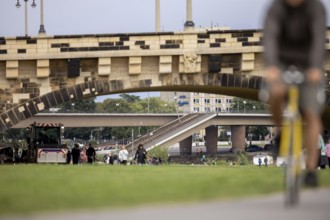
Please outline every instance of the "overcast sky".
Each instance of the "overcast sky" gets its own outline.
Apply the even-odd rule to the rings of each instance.
[[[110,33],[145,32],[151,32],[155,30],[155,0],[44,0],[45,24],[46,32],[50,35],[73,34]],[[228,26],[234,29],[261,28],[265,9],[272,0],[193,0],[193,20],[196,26],[209,27],[211,24],[221,26]],[[21,6],[18,10],[15,6],[17,0],[0,0],[0,36],[11,36],[24,35],[24,0],[20,0]],[[160,0],[161,4],[161,26],[163,31],[177,31],[182,30],[186,17],[186,0]],[[39,27],[40,4],[40,0],[36,0],[37,5],[36,9],[31,7],[32,0],[28,0],[28,5],[29,35],[37,35]],[[330,18],[329,14],[330,6],[330,0],[323,0],[328,11],[328,25],[330,25]]]
[[[81,34],[120,33],[143,32],[151,32],[155,31],[155,0],[44,0],[44,17],[45,28],[48,35]],[[265,10],[272,0],[193,0],[193,20],[196,27],[210,27],[212,23],[215,26],[226,26],[232,29],[258,29],[262,27]],[[19,0],[22,6],[18,9],[15,7],[17,0],[0,0],[0,36],[24,36],[24,0]],[[183,25],[186,20],[186,0],[160,0],[161,4],[161,29],[164,31],[179,31],[183,29]],[[38,33],[40,22],[40,0],[36,0],[37,8],[30,7],[32,0],[28,0],[28,13],[29,35],[36,36]],[[330,26],[330,0],[322,0],[327,10],[327,25]]]

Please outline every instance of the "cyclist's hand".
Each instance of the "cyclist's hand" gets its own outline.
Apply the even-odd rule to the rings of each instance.
[[[265,69],[266,77],[266,81],[271,84],[274,83],[281,82],[281,74],[280,69],[274,66],[270,66],[272,67],[268,67]]]
[[[307,75],[308,82],[313,85],[317,85],[321,82],[322,76],[321,70],[317,68],[312,68],[308,70]]]

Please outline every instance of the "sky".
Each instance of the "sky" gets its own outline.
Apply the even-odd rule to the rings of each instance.
[[[88,34],[117,33],[150,32],[155,31],[155,0],[44,0],[44,22],[47,35]],[[273,0],[193,0],[193,20],[196,27],[224,26],[233,29],[261,29],[263,25],[263,20],[268,6]],[[24,0],[19,0],[22,6],[18,10],[15,6],[18,0],[0,0],[0,36],[22,36],[25,34],[24,29]],[[186,0],[160,0],[161,8],[161,31],[182,31],[184,22],[186,21]],[[28,0],[28,34],[34,36],[38,34],[40,22],[40,0],[35,0],[38,7],[34,8],[31,7],[32,0]],[[322,0],[327,10],[327,25],[330,26],[330,0]],[[142,97],[146,97],[147,93],[139,94]],[[149,93],[153,95],[160,93]],[[102,99],[98,97],[98,102]]]

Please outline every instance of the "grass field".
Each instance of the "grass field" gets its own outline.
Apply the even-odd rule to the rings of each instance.
[[[215,199],[227,199],[273,193],[281,191],[283,186],[282,182],[283,177],[281,168],[274,167],[238,166],[183,166],[179,165],[161,166],[133,166],[83,165],[79,166],[65,165],[5,165],[0,167],[1,176],[0,181],[0,215],[22,214],[49,211],[68,210],[123,207],[137,205],[161,203],[197,201]],[[321,186],[330,187],[330,172],[326,170],[319,171]]]

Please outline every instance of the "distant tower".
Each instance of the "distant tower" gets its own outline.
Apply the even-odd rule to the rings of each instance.
[[[156,28],[155,26],[156,30],[154,31],[159,32],[160,32],[160,0],[156,0],[155,4],[156,6],[156,26],[155,24]]]
[[[193,21],[192,20],[192,0],[187,0],[186,3],[186,21],[184,25],[185,27],[185,29],[193,28],[195,25]]]

